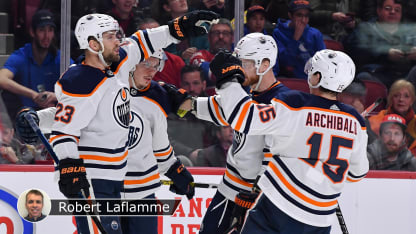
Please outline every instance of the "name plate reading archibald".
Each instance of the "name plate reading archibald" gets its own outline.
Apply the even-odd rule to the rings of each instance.
[[[169,199],[171,200],[147,199],[134,200],[128,199],[97,199],[93,200],[77,199],[60,200],[52,199],[51,202],[51,210],[50,215],[65,215],[84,216],[88,215],[111,216],[156,216],[165,215],[169,216],[173,214],[178,206],[181,200]]]

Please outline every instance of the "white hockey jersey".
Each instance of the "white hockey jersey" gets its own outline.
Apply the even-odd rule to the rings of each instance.
[[[50,141],[59,159],[68,158],[83,158],[88,178],[95,178],[113,180],[123,180],[127,169],[126,165],[128,153],[128,139],[130,116],[130,101],[128,77],[130,72],[136,64],[148,57],[154,52],[154,48],[163,48],[178,40],[174,39],[169,32],[168,26],[162,26],[154,29],[139,31],[126,40],[120,50],[120,62],[112,64],[111,69],[104,71],[87,65],[81,64],[71,67],[62,76],[55,86],[55,93],[58,100],[55,122],[53,126]]]
[[[306,224],[325,227],[331,225],[337,203],[337,199],[340,195],[345,181],[355,182],[365,177],[368,170],[368,160],[366,155],[367,139],[365,124],[363,118],[351,107],[334,100],[330,100],[317,96],[296,91],[285,92],[274,99],[270,105],[256,104],[244,91],[238,83],[227,83],[219,90],[217,99],[228,121],[235,130],[252,135],[267,135],[270,140],[270,150],[273,155],[268,165],[267,170],[260,179],[259,185],[265,195],[280,209],[290,216]]]
[[[238,192],[243,191],[250,192],[257,176],[263,172],[262,167],[267,166],[270,154],[265,142],[265,135],[246,135],[245,133],[234,131],[233,144],[227,152],[227,158],[226,171],[218,188],[218,191],[227,198],[233,201]],[[223,110],[216,100],[215,96],[207,98],[203,97],[197,98],[197,117],[204,120],[213,122],[219,125],[225,126],[229,124],[223,114]],[[270,103],[271,99],[279,93],[290,90],[279,81],[275,83],[268,89],[261,93],[252,93],[252,99],[259,103]]]
[[[130,124],[129,137],[129,156],[127,164],[128,168],[124,182],[123,196],[126,198],[137,199],[143,198],[155,192],[160,186],[160,173],[164,174],[176,160],[173,149],[169,141],[167,131],[167,115],[170,111],[169,98],[166,91],[156,82],[152,81],[147,88],[140,90],[131,88],[131,110],[132,116]]]

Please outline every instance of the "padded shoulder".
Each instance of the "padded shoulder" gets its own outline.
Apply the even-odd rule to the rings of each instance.
[[[106,78],[106,74],[102,71],[96,68],[89,66],[80,64],[70,67],[67,72],[65,72],[58,82],[61,86],[63,91],[71,94],[80,95],[89,95],[93,93],[100,84],[104,82]]]
[[[339,102],[335,100],[331,100],[327,99],[314,95],[295,90],[291,90],[286,92],[278,93],[279,94],[275,97],[280,100],[284,103],[291,108],[312,108],[325,109],[336,110],[355,117],[359,122],[361,127],[365,127],[365,121],[363,117],[352,107],[343,103]]]
[[[270,104],[270,101],[276,96],[280,93],[285,92],[290,90],[290,89],[280,82],[277,82],[271,87],[265,91],[260,93],[253,92],[253,100],[259,103]]]
[[[148,87],[143,90],[140,90],[137,92],[137,96],[141,96],[149,98],[156,102],[165,112],[168,115],[171,111],[171,103],[170,105],[168,94],[164,88],[159,85],[156,81],[151,81],[151,83]],[[136,96],[135,93],[131,95]]]

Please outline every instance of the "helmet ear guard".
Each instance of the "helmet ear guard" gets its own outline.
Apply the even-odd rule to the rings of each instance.
[[[344,89],[348,87],[353,80],[355,75],[355,65],[351,58],[343,52],[326,49],[316,52],[314,56],[308,60],[308,61],[305,65],[304,70],[308,77],[308,83],[311,88],[315,88],[322,87],[331,91],[341,93]],[[311,85],[311,78],[315,73],[319,72],[321,76],[319,83],[315,85]]]

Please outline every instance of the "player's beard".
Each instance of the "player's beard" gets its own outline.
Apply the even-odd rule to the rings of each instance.
[[[257,84],[259,80],[259,76],[258,75],[248,76],[246,73],[245,75],[246,79],[245,80],[243,83],[243,86],[252,86]]]
[[[104,59],[107,64],[111,64],[113,62],[118,62],[120,60],[120,56],[117,54],[112,53],[104,57]]]

